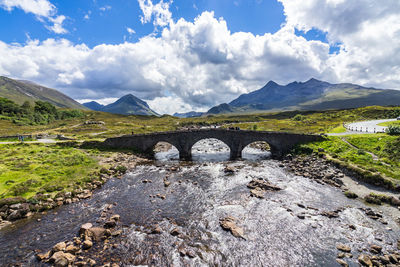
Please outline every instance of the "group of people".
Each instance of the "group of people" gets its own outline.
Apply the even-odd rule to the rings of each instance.
[[[24,142],[24,136],[20,136],[19,134],[18,139],[19,141]]]

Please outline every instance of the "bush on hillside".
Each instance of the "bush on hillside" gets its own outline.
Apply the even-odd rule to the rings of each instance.
[[[400,126],[394,125],[389,125],[387,129],[386,130],[387,133],[391,135],[400,135]]]
[[[42,101],[36,101],[34,107],[27,101],[20,106],[14,102],[8,99],[0,97],[0,119],[5,119],[9,120],[18,125],[43,125],[48,124],[56,120],[61,120],[69,118],[83,117],[84,113],[79,110],[58,110],[55,106],[50,103]]]

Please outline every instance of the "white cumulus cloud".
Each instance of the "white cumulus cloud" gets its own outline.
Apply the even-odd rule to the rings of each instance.
[[[141,21],[144,25],[144,23],[149,23],[153,18],[153,25],[155,26],[159,26],[163,27],[167,26],[170,22],[172,18],[172,15],[169,9],[170,5],[172,2],[172,0],[169,2],[164,2],[164,0],[160,0],[160,2],[156,4],[153,4],[152,0],[138,0],[140,8],[143,12],[143,16],[141,16]]]
[[[39,20],[43,21],[44,18],[50,22],[54,24],[50,26],[45,26],[47,28],[55,33],[60,34],[67,33],[67,30],[63,28],[62,24],[66,18],[64,15],[57,16],[57,9],[50,1],[46,0],[0,0],[0,7],[8,11],[12,11],[15,8],[22,9],[26,13],[31,13],[35,15]]]
[[[151,107],[161,113],[185,112],[191,110],[204,110],[214,105],[231,101],[239,95],[258,89],[271,80],[284,84],[294,81],[305,81],[312,77],[333,82],[351,82],[381,88],[400,89],[400,26],[398,14],[399,9],[395,1],[389,0],[379,3],[367,0],[315,0],[307,2],[294,0],[280,0],[283,4],[287,21],[278,32],[259,35],[242,32],[231,32],[225,20],[214,16],[214,12],[204,12],[193,21],[181,19],[174,22],[171,18],[158,36],[151,35],[143,37],[134,43],[126,42],[116,45],[103,44],[90,48],[83,44],[78,45],[64,39],[59,40],[49,39],[42,42],[30,40],[25,44],[8,44],[0,41],[0,74],[16,78],[31,80],[60,90],[77,99],[108,99],[118,97],[131,93],[149,102]],[[306,31],[313,28],[326,32],[330,43],[341,43],[340,52],[333,54],[329,53],[330,45],[320,41],[310,41],[295,35],[295,27]],[[369,16],[348,18],[347,10],[355,10],[358,2],[360,12]],[[342,26],[344,18],[349,22],[349,27]]]

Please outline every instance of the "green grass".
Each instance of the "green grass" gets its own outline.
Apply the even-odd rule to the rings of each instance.
[[[72,147],[64,147],[57,145],[29,144],[14,144],[12,145],[0,145],[0,198],[16,196],[30,197],[39,192],[44,193],[50,193],[73,188],[83,184],[90,180],[91,174],[99,167],[96,160],[83,151]]]
[[[20,139],[19,141],[17,137],[13,138],[15,137],[11,138],[0,138],[0,142],[16,142],[20,141]],[[28,137],[24,137],[24,142],[27,141],[35,141],[35,140],[29,137],[27,138]]]
[[[378,124],[380,126],[387,126],[391,125],[400,126],[400,120],[396,121],[386,122]]]
[[[334,128],[329,132],[332,133],[343,133],[347,131],[347,129],[343,127],[343,125],[342,125],[340,126],[339,126],[335,128]]]
[[[377,134],[375,135],[351,135],[344,137],[349,142],[358,148],[352,147],[341,139],[342,137],[330,137],[325,141],[317,142],[299,146],[298,151],[305,151],[310,152],[310,150],[317,153],[319,148],[323,148],[325,152],[333,158],[337,159],[349,166],[353,165],[360,169],[367,175],[374,175],[392,178],[400,181],[400,160],[392,155],[397,148],[390,145],[398,139],[395,137],[384,134]],[[371,152],[379,157],[379,160],[374,160],[372,156],[365,151]]]
[[[7,120],[0,118],[0,135],[29,134],[39,134],[43,133],[54,134],[62,134],[80,139],[98,139],[128,134],[135,133],[146,133],[176,130],[181,129],[185,127],[196,126],[219,125],[223,127],[228,127],[232,125],[245,129],[254,129],[254,125],[257,125],[257,131],[280,131],[300,133],[318,133],[339,132],[343,130],[341,126],[343,122],[349,122],[362,120],[386,118],[393,118],[396,114],[400,114],[400,107],[380,107],[375,106],[363,108],[345,110],[313,111],[295,111],[268,113],[237,115],[233,114],[229,115],[223,115],[194,118],[178,118],[170,116],[163,116],[159,117],[151,116],[128,116],[92,111],[85,111],[83,117],[51,122],[49,125],[19,126]],[[83,125],[86,120],[101,121],[106,123],[103,125]],[[300,113],[301,120],[292,119]]]

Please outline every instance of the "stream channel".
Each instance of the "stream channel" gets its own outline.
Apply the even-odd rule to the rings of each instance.
[[[200,141],[193,149],[193,162],[178,162],[178,151],[174,149],[156,154],[156,160],[149,164],[140,165],[126,174],[122,179],[111,179],[89,199],[69,205],[19,221],[12,226],[0,230],[0,262],[2,266],[12,266],[18,263],[24,266],[43,266],[35,258],[35,250],[46,251],[59,242],[73,239],[81,225],[88,222],[95,224],[105,206],[114,203],[113,212],[120,215],[124,233],[115,240],[118,244],[112,254],[120,259],[121,266],[305,266],[339,266],[336,260],[338,252],[336,246],[339,242],[350,246],[355,257],[346,259],[350,266],[357,266],[358,249],[365,249],[375,243],[386,249],[391,249],[400,237],[399,226],[393,217],[395,208],[387,206],[373,207],[374,211],[381,212],[388,225],[368,218],[360,208],[367,207],[363,202],[346,198],[340,189],[317,183],[313,180],[292,174],[280,167],[280,162],[269,158],[269,152],[247,147],[243,153],[243,160],[229,161],[229,148],[223,144],[211,139]],[[251,196],[247,185],[253,178],[262,178],[283,189],[279,191],[266,191],[264,200]],[[219,220],[228,216],[234,217],[238,226],[243,228],[245,238],[238,238],[221,228]],[[343,208],[338,219],[319,215],[323,211],[332,211]],[[150,234],[148,230],[156,224],[162,229],[161,234]],[[180,254],[179,249],[191,250],[191,257]],[[169,233],[176,227],[181,234],[175,237]],[[165,199],[150,197],[157,194],[166,195]],[[167,177],[171,186],[165,187],[163,181]],[[231,174],[224,171],[227,166],[235,171]],[[350,229],[349,225],[355,226],[355,230]],[[143,183],[144,179],[152,182]],[[304,214],[300,219],[297,214]]]

